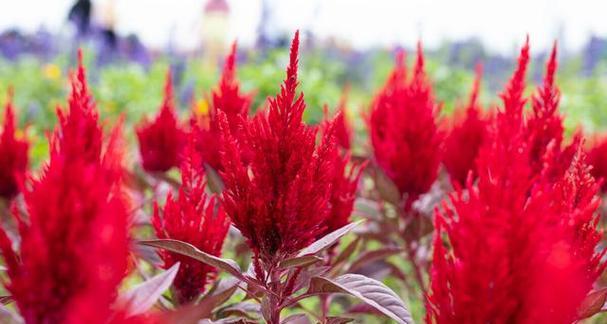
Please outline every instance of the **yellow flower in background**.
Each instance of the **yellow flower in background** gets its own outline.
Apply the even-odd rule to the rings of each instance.
[[[43,73],[46,78],[50,80],[58,80],[61,76],[61,69],[56,65],[51,63],[49,64],[44,65],[43,69]]]
[[[195,115],[198,117],[204,117],[208,116],[209,112],[209,105],[207,101],[203,98],[201,98],[201,99],[197,101],[194,110]]]

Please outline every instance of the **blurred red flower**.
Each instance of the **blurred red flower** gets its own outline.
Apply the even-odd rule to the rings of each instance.
[[[562,117],[558,111],[560,97],[560,93],[555,83],[555,79],[557,64],[557,48],[555,43],[551,52],[546,68],[546,72],[543,85],[532,98],[532,113],[529,118],[527,124],[528,133],[527,135],[530,139],[530,147],[534,172],[539,173],[543,167],[543,159],[549,144],[553,145],[555,149],[560,149],[563,139],[563,132]]]
[[[477,177],[476,164],[476,160],[480,148],[487,135],[488,122],[486,116],[484,116],[478,101],[478,93],[480,84],[481,72],[480,64],[477,68],[477,75],[470,96],[467,106],[464,110],[456,111],[452,118],[450,127],[447,132],[444,144],[443,163],[453,183],[460,187],[465,185],[469,172],[471,172],[473,178]]]
[[[197,150],[202,154],[203,163],[207,164],[217,170],[222,170],[220,153],[221,149],[221,132],[219,128],[218,112],[223,112],[226,116],[230,132],[237,132],[241,127],[242,122],[247,119],[249,110],[252,100],[252,96],[248,94],[243,94],[240,89],[240,85],[236,77],[236,43],[234,43],[228,56],[226,57],[222,75],[217,88],[212,92],[212,105],[210,110],[201,116],[194,114],[191,120],[191,135],[195,140]]]
[[[174,239],[189,243],[203,251],[216,256],[220,256],[223,243],[229,228],[230,221],[226,216],[222,206],[218,204],[215,197],[209,197],[205,192],[206,184],[200,155],[191,144],[186,146],[183,163],[181,168],[182,185],[176,198],[170,193],[162,210],[155,204],[153,223],[156,234],[160,239]],[[195,301],[204,292],[207,281],[214,277],[215,269],[205,264],[186,256],[166,251],[162,251],[160,255],[164,262],[164,267],[168,269],[179,261],[181,266],[173,283],[173,296],[180,305]]]
[[[576,320],[578,307],[604,268],[604,263],[600,261],[604,252],[596,253],[601,236],[597,228],[598,186],[588,172],[583,153],[577,145],[569,167],[555,181],[544,172],[537,174],[533,171],[531,146],[523,116],[525,73],[529,58],[529,49],[527,43],[521,52],[518,67],[503,95],[503,110],[499,111],[487,141],[483,144],[478,159],[479,180],[477,187],[469,180],[466,190],[458,189],[436,214],[436,228],[431,275],[431,290],[427,302],[427,323],[570,323]],[[447,238],[448,246],[442,241]]]
[[[9,94],[9,99],[5,107],[5,114],[3,127],[0,136],[0,196],[6,199],[10,199],[19,193],[19,187],[18,183],[20,178],[23,179],[27,170],[28,164],[28,154],[29,144],[26,140],[17,138],[16,133],[16,126],[14,109],[12,103],[12,94]]]
[[[122,191],[122,155],[120,127],[115,128],[107,144],[103,145],[103,133],[98,123],[98,116],[86,85],[84,69],[81,62],[73,81],[67,116],[59,110],[60,125],[50,137],[50,159],[39,179],[30,179],[30,184],[25,186],[24,193],[26,216],[15,208],[13,213],[17,222],[20,238],[19,253],[12,250],[15,243],[5,228],[0,231],[0,248],[5,260],[9,280],[5,285],[15,301],[26,323],[105,323],[112,312],[111,307],[117,292],[117,287],[126,274],[129,241],[128,234],[128,204]]]
[[[402,53],[398,55],[395,68],[383,88],[376,96],[372,105],[369,121],[371,143],[373,147],[375,159],[378,165],[395,184],[405,199],[404,203],[406,210],[422,194],[427,192],[436,179],[441,158],[442,135],[437,128],[436,118],[439,108],[434,99],[431,85],[424,71],[424,59],[420,43],[418,49],[416,64],[411,79],[407,80],[405,60]]]
[[[178,120],[175,112],[171,74],[168,71],[164,91],[164,98],[158,114],[152,123],[144,119],[137,128],[136,131],[139,143],[139,149],[142,161],[142,165],[145,170],[149,172],[164,172],[180,164],[180,157],[184,141],[184,131],[180,128]]]

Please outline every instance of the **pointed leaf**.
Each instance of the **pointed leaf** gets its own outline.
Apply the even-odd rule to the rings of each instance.
[[[282,320],[281,319],[281,324],[309,324],[311,323],[307,315],[303,314],[299,313],[301,314],[294,314],[289,316]]]
[[[204,252],[189,244],[181,241],[168,239],[159,239],[155,240],[140,241],[139,243],[145,245],[163,249],[190,257],[206,264],[217,268],[223,270],[240,279],[246,280],[242,273],[241,269],[235,261],[228,259],[223,259]]]
[[[278,267],[282,269],[285,269],[295,267],[304,267],[318,262],[323,260],[323,259],[314,255],[304,255],[286,259],[280,262]]]
[[[354,321],[354,320],[350,318],[336,317],[328,317],[326,323],[327,324],[346,324]]]
[[[224,188],[224,184],[223,181],[218,173],[214,168],[209,165],[205,163],[204,168],[205,166],[205,173],[207,181],[210,191],[217,194],[221,194]]]
[[[180,263],[176,263],[169,269],[153,277],[148,280],[137,285],[119,297],[119,303],[124,303],[126,306],[126,311],[129,316],[141,314],[150,309],[159,299],[166,290],[170,287],[178,272]]]
[[[578,318],[582,319],[590,317],[601,311],[605,304],[607,300],[607,288],[603,288],[598,290],[590,292],[585,298],[580,306],[578,310]]]
[[[402,249],[394,247],[388,247],[382,248],[377,250],[367,251],[360,256],[357,260],[353,262],[348,271],[349,272],[354,272],[359,269],[366,264],[374,261],[380,259],[384,259],[388,257],[399,253],[403,251]]]
[[[329,247],[339,240],[339,239],[361,223],[362,223],[362,220],[346,225],[326,235],[302,250],[298,254],[298,256],[312,255],[317,253]]]
[[[376,280],[357,274],[346,274],[333,279],[322,277],[316,277],[312,279],[308,293],[312,294],[339,293],[350,295],[356,297],[399,323],[412,324],[413,320],[410,313],[400,298],[395,293],[382,283]]]

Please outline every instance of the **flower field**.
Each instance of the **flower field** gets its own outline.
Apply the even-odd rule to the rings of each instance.
[[[526,40],[502,81],[486,74],[481,61],[473,73],[425,54],[421,41],[415,50],[380,54],[373,65],[344,63],[305,49],[296,31],[288,48],[261,57],[243,55],[235,42],[217,70],[194,60],[176,63],[163,56],[145,66],[134,64],[96,66],[88,49],[46,60],[30,57],[0,63],[0,91],[5,94],[0,140],[0,251],[2,256],[1,323],[10,323],[386,323],[602,323],[607,321],[607,262],[603,196],[607,188],[607,138],[603,133],[607,120],[601,74],[583,79],[561,70],[557,43],[546,57],[533,61],[531,41]]]

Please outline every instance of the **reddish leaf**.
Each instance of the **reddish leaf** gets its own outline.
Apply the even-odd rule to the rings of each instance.
[[[308,293],[313,294],[338,293],[346,294],[356,297],[399,323],[413,324],[413,320],[410,313],[400,298],[395,293],[382,283],[376,280],[357,274],[346,274],[333,279],[322,277],[316,277],[312,279]]]
[[[589,293],[584,300],[580,306],[578,312],[579,319],[582,319],[590,317],[600,312],[605,304],[607,300],[607,288],[603,288]]]
[[[125,305],[127,315],[132,316],[142,314],[149,310],[160,298],[165,291],[171,286],[179,269],[179,263],[175,263],[172,267],[149,279],[135,286],[125,293],[120,296],[118,300],[119,304]]]
[[[355,227],[359,225],[363,221],[356,221],[358,222],[351,223],[340,228],[326,235],[310,245],[299,252],[297,256],[313,255],[331,246],[336,242],[343,236],[349,232]]]
[[[241,269],[235,261],[228,259],[224,259],[211,255],[200,250],[190,244],[181,241],[168,239],[160,239],[156,240],[141,241],[138,243],[145,245],[163,249],[176,253],[188,256],[201,262],[225,271],[242,280],[248,280],[243,275]]]

